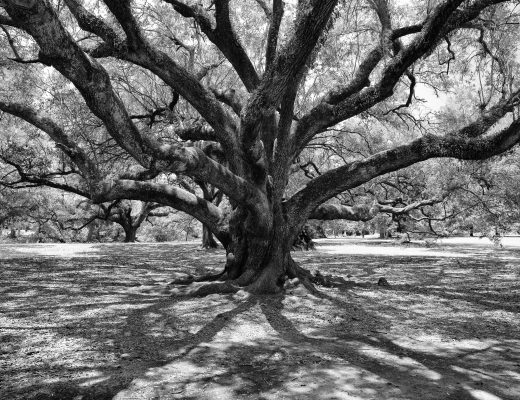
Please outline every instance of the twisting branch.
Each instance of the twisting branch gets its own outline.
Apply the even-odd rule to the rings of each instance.
[[[322,174],[319,169],[314,162],[310,161],[306,162],[308,163],[298,165],[298,166],[304,173],[304,175],[310,179],[312,179]],[[314,169],[314,173],[313,173],[307,168],[311,167]]]
[[[267,71],[272,65],[275,59],[279,33],[281,23],[283,16],[284,9],[284,5],[283,0],[273,0],[273,9],[269,19],[270,23],[268,34],[266,50],[266,65],[265,70]],[[264,5],[265,7],[265,2],[261,1]]]
[[[447,50],[450,55],[450,56],[447,60],[440,63],[440,65],[442,65],[447,64],[447,68],[446,73],[448,76],[450,69],[450,65],[451,61],[455,61],[456,59],[455,53],[454,52],[451,47],[451,42],[448,36],[445,36],[444,39],[446,42],[447,46]]]
[[[326,172],[308,183],[306,187],[294,195],[287,203],[287,208],[290,212],[296,230],[304,223],[306,215],[310,215],[313,210],[320,204],[344,191],[358,186],[376,177],[434,157],[453,157],[461,159],[484,159],[500,153],[516,145],[520,139],[520,121],[517,120],[501,131],[472,139],[468,139],[461,131],[444,136],[427,135],[401,146],[378,153],[362,161],[354,162]]]
[[[409,107],[412,103],[415,93],[416,79],[412,72],[406,72],[406,75],[410,81],[409,93],[406,102],[390,110],[385,112],[384,115],[387,115],[392,112],[396,112],[401,109]]]

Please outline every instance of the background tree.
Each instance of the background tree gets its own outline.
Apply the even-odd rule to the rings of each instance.
[[[73,166],[91,199],[97,203],[128,199],[159,203],[186,212],[206,225],[227,250],[227,262],[219,282],[199,289],[198,294],[220,291],[236,291],[243,287],[252,292],[279,292],[286,277],[299,276],[312,291],[310,274],[293,261],[290,254],[292,244],[309,218],[365,220],[391,204],[335,204],[336,197],[376,178],[435,157],[482,160],[508,150],[518,143],[520,131],[515,111],[519,93],[515,84],[517,19],[515,1],[471,0],[420,1],[404,7],[386,0],[347,2],[332,0],[273,1],[269,6],[257,0],[232,3],[228,0],[192,2],[172,0],[156,1],[93,1],[65,0],[64,5],[46,0],[3,0],[0,24],[13,33],[8,41],[14,63],[39,69],[36,76],[55,79],[67,93],[60,94],[60,102],[40,109],[38,90],[30,90],[32,97],[25,98],[10,88],[1,92],[0,110],[26,121],[47,134]],[[323,171],[300,186],[290,174],[313,145],[321,137],[350,149],[349,156],[329,159]],[[476,103],[457,124],[443,125],[430,115],[435,108],[435,92],[449,88],[459,96],[473,92]],[[169,174],[212,185],[230,200],[221,208],[195,193],[167,182]],[[349,128],[368,119],[369,143],[374,143],[373,151],[362,155],[347,137],[360,135]],[[54,114],[70,104],[78,122],[72,125]],[[101,141],[95,140],[80,125],[84,120],[95,125]],[[112,169],[113,157],[119,159],[118,168]],[[129,83],[140,92],[125,89]],[[417,98],[421,89],[425,99]]]

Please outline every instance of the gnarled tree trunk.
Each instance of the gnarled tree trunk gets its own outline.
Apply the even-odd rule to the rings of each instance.
[[[299,225],[291,225],[291,216],[286,212],[282,211],[282,200],[277,198],[277,201],[271,200],[267,209],[272,211],[263,214],[260,221],[249,212],[241,207],[236,207],[233,211],[229,222],[230,240],[224,244],[227,255],[224,271],[218,278],[219,282],[198,288],[194,291],[194,295],[205,295],[213,292],[246,290],[253,293],[277,293],[283,290],[286,279],[299,277],[310,288],[314,291],[310,281],[310,273],[299,267],[291,257],[291,251],[295,240],[303,227]],[[211,275],[207,280],[214,280],[215,276]],[[259,229],[259,225],[268,229]]]
[[[136,238],[138,227],[135,227],[131,225],[127,225],[123,227],[125,234],[124,242],[127,243],[132,243],[136,241]]]

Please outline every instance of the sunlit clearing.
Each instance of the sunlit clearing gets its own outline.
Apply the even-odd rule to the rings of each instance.
[[[478,390],[472,389],[464,385],[466,389],[467,389],[471,396],[477,400],[502,400],[502,398],[494,395],[488,392],[482,390]]]
[[[98,252],[94,244],[82,243],[75,243],[73,244],[35,244],[20,246],[12,246],[13,251],[28,254],[26,253],[44,256],[54,256],[71,258],[84,257],[96,257]]]
[[[327,245],[323,244],[319,246],[318,251],[330,254],[346,254],[369,255],[395,256],[434,257],[457,258],[472,257],[469,255],[460,253],[443,251],[427,248],[408,248],[392,246],[384,246],[376,247],[367,245],[367,246],[357,244],[355,245],[350,245],[346,244],[341,246],[335,245]]]

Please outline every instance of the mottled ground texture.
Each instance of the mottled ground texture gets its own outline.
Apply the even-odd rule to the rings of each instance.
[[[219,270],[224,261],[223,251],[201,251],[197,244],[0,245],[0,400],[94,399],[212,399],[430,399],[473,400],[520,399],[520,246],[504,240],[504,249],[494,247],[487,239],[451,240],[442,243],[405,246],[379,240],[343,239],[318,241],[317,251],[294,254],[304,266],[362,284],[322,289],[325,298],[315,298],[298,285],[277,297],[248,297],[246,293],[210,296],[202,299],[171,297],[169,282],[185,273],[197,274]],[[387,278],[390,288],[375,284],[381,276]]]

